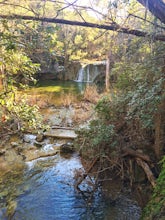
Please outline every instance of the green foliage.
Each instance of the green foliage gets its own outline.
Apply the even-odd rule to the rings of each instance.
[[[163,220],[165,215],[165,184],[164,186],[165,180],[165,156],[164,156],[161,162],[162,166],[162,168],[159,176],[157,180],[156,186],[153,193],[152,197],[150,201],[146,207],[143,212],[142,218],[140,219],[148,220],[161,219]]]
[[[110,100],[108,96],[105,96],[99,100],[95,108],[95,109],[98,114],[99,118],[105,121],[106,120],[110,120],[108,119],[112,118],[112,108]]]
[[[114,127],[114,126],[110,124],[111,125],[105,125],[104,123],[100,123],[99,119],[98,121],[93,121],[90,126],[90,130],[88,134],[89,136],[88,135],[89,140],[92,140],[91,147],[93,146],[97,147],[95,146],[103,146],[101,147],[108,145],[110,145],[112,141],[113,142],[115,134]],[[114,143],[113,146],[111,147],[114,147]]]
[[[42,122],[42,117],[39,111],[39,110],[38,106],[35,105],[31,106],[27,104],[27,101],[25,97],[21,97],[21,99],[20,100],[16,100],[15,96],[16,92],[16,88],[15,91],[12,91],[5,94],[3,93],[0,94],[0,113],[1,125],[6,125],[12,128],[12,124],[13,124],[15,128],[13,129],[18,130],[16,129],[24,131],[22,130],[30,129],[28,130],[35,129],[44,128],[44,126]]]
[[[159,105],[164,97],[164,73],[162,72],[163,60],[163,56],[164,50],[163,52],[164,44],[154,44],[154,53],[148,53],[149,48],[146,51],[146,55],[141,62],[134,61],[134,56],[131,60],[131,57],[124,57],[122,62],[115,63],[112,73],[117,76],[117,81],[116,86],[119,92],[119,100],[121,108],[125,108],[126,112],[126,118],[128,121],[136,119],[140,121],[142,127],[147,128],[153,128],[154,124],[154,120],[155,114],[158,111]],[[137,53],[139,55],[144,56],[144,52],[142,48],[145,48],[147,43],[142,42],[141,48]],[[160,59],[156,59],[159,55]],[[136,56],[136,54],[133,55]]]
[[[8,87],[15,84],[18,86],[22,86],[29,83],[31,81],[35,81],[33,77],[33,76],[39,69],[39,65],[37,64],[32,63],[31,59],[28,57],[27,57],[25,53],[21,51],[11,50],[6,50],[6,49],[2,47],[1,49],[0,60],[0,68],[2,72],[1,78],[2,78],[5,85],[5,82],[7,87],[8,85]],[[8,89],[6,88],[4,87],[4,89]]]
[[[37,106],[29,106],[24,98],[19,99],[16,97],[17,93],[17,87],[22,88],[26,87],[31,81],[34,82],[33,76],[39,69],[39,65],[33,63],[31,59],[27,56],[23,49],[18,49],[19,47],[14,40],[16,40],[10,34],[10,29],[7,22],[3,23],[3,28],[5,28],[5,32],[1,36],[2,42],[3,42],[0,46],[0,74],[1,72],[0,81],[1,85],[0,96],[0,117],[1,125],[0,129],[3,129],[3,127],[8,127],[8,130],[12,129],[17,130],[34,129],[42,127],[42,119]]]
[[[129,119],[135,118],[139,118],[141,120],[143,127],[148,128],[152,128],[154,125],[154,120],[155,114],[158,110],[159,105],[162,99],[163,99],[162,92],[163,94],[163,89],[162,89],[164,81],[164,77],[162,76],[159,77],[161,78],[155,79],[154,84],[152,84],[145,82],[138,83],[136,86],[136,90],[132,92],[129,93],[129,97],[130,99],[128,104],[128,108],[127,117]]]
[[[96,155],[100,157],[102,157],[107,154],[106,153],[106,152],[113,151],[117,145],[116,134],[114,129],[114,125],[111,124],[107,125],[99,120],[95,120],[91,122],[88,129],[82,129],[78,131],[78,133],[82,139],[82,136],[85,141],[84,143],[83,152],[81,153],[88,153],[88,157],[91,158],[96,157]]]

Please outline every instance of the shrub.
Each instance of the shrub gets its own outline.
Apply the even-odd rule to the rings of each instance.
[[[152,220],[161,219],[163,220],[165,215],[165,185],[164,187],[165,179],[165,156],[164,156],[161,162],[162,166],[162,168],[159,176],[157,180],[157,183],[153,193],[152,197],[150,201],[146,207],[143,212],[142,218],[141,219],[147,220],[154,219]]]

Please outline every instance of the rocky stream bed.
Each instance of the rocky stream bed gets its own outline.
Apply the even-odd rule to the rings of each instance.
[[[88,104],[81,104],[81,106],[63,108],[56,108],[52,107],[48,109],[43,109],[42,112],[45,118],[45,123],[49,125],[50,129],[46,131],[35,131],[32,133],[23,133],[20,135],[13,135],[0,149],[0,162],[1,166],[0,179],[0,186],[1,190],[0,197],[0,219],[5,220],[41,220],[46,219],[53,220],[57,219],[61,220],[76,219],[89,220],[93,219],[136,220],[140,218],[141,209],[128,191],[121,192],[120,184],[113,183],[110,188],[109,192],[104,191],[101,186],[93,193],[93,189],[95,181],[93,177],[89,177],[84,180],[80,186],[81,192],[75,189],[75,182],[78,178],[77,174],[80,172],[85,172],[79,156],[76,152],[74,146],[74,140],[77,136],[75,129],[81,126],[87,125],[88,120],[94,117],[93,107]],[[81,116],[84,112],[84,117]]]

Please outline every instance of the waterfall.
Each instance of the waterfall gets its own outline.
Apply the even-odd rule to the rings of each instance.
[[[81,67],[79,71],[78,70],[77,80],[74,81],[79,82],[83,82],[83,79],[84,75],[83,77],[84,71],[84,67]]]
[[[82,66],[81,67],[78,72],[77,77],[76,82],[93,82],[97,76],[103,72],[104,72],[103,69],[105,69],[105,63],[100,61],[101,62],[90,63],[92,64],[86,64]]]
[[[88,65],[86,66],[82,66],[78,72],[77,77],[78,78],[74,81],[79,82],[90,82],[90,73]]]
[[[90,75],[90,70],[89,65],[86,65],[82,66],[78,72],[77,79],[74,81],[79,82],[92,82]]]

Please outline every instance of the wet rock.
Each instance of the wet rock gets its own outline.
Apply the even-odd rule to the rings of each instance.
[[[62,145],[61,144],[60,151],[62,153],[73,153],[75,151],[73,143],[67,142],[69,143],[66,143]]]
[[[36,141],[38,142],[42,142],[44,139],[44,134],[38,134],[36,137]]]
[[[12,170],[16,171],[18,170],[22,170],[24,168],[25,164],[23,161],[23,160],[22,156],[17,154],[15,151],[16,150],[10,149],[10,150],[8,149],[5,153],[5,154],[2,159],[3,160],[1,164],[1,170],[2,168],[3,172],[7,172]]]
[[[33,144],[38,148],[39,148],[43,147],[44,143],[45,142],[37,142],[37,141]]]
[[[57,155],[55,154],[59,153],[60,150],[59,149],[60,147],[56,145],[51,144],[47,144],[43,147],[39,148],[36,147],[30,150],[30,151],[28,150],[24,151],[24,155],[26,156],[25,161],[28,162],[26,161],[31,161],[37,159],[47,157]]]
[[[31,134],[27,134],[25,135],[24,136],[23,141],[26,143],[33,143],[35,141],[36,137],[36,136]]]
[[[0,149],[0,156],[1,156],[5,154],[5,149]]]

